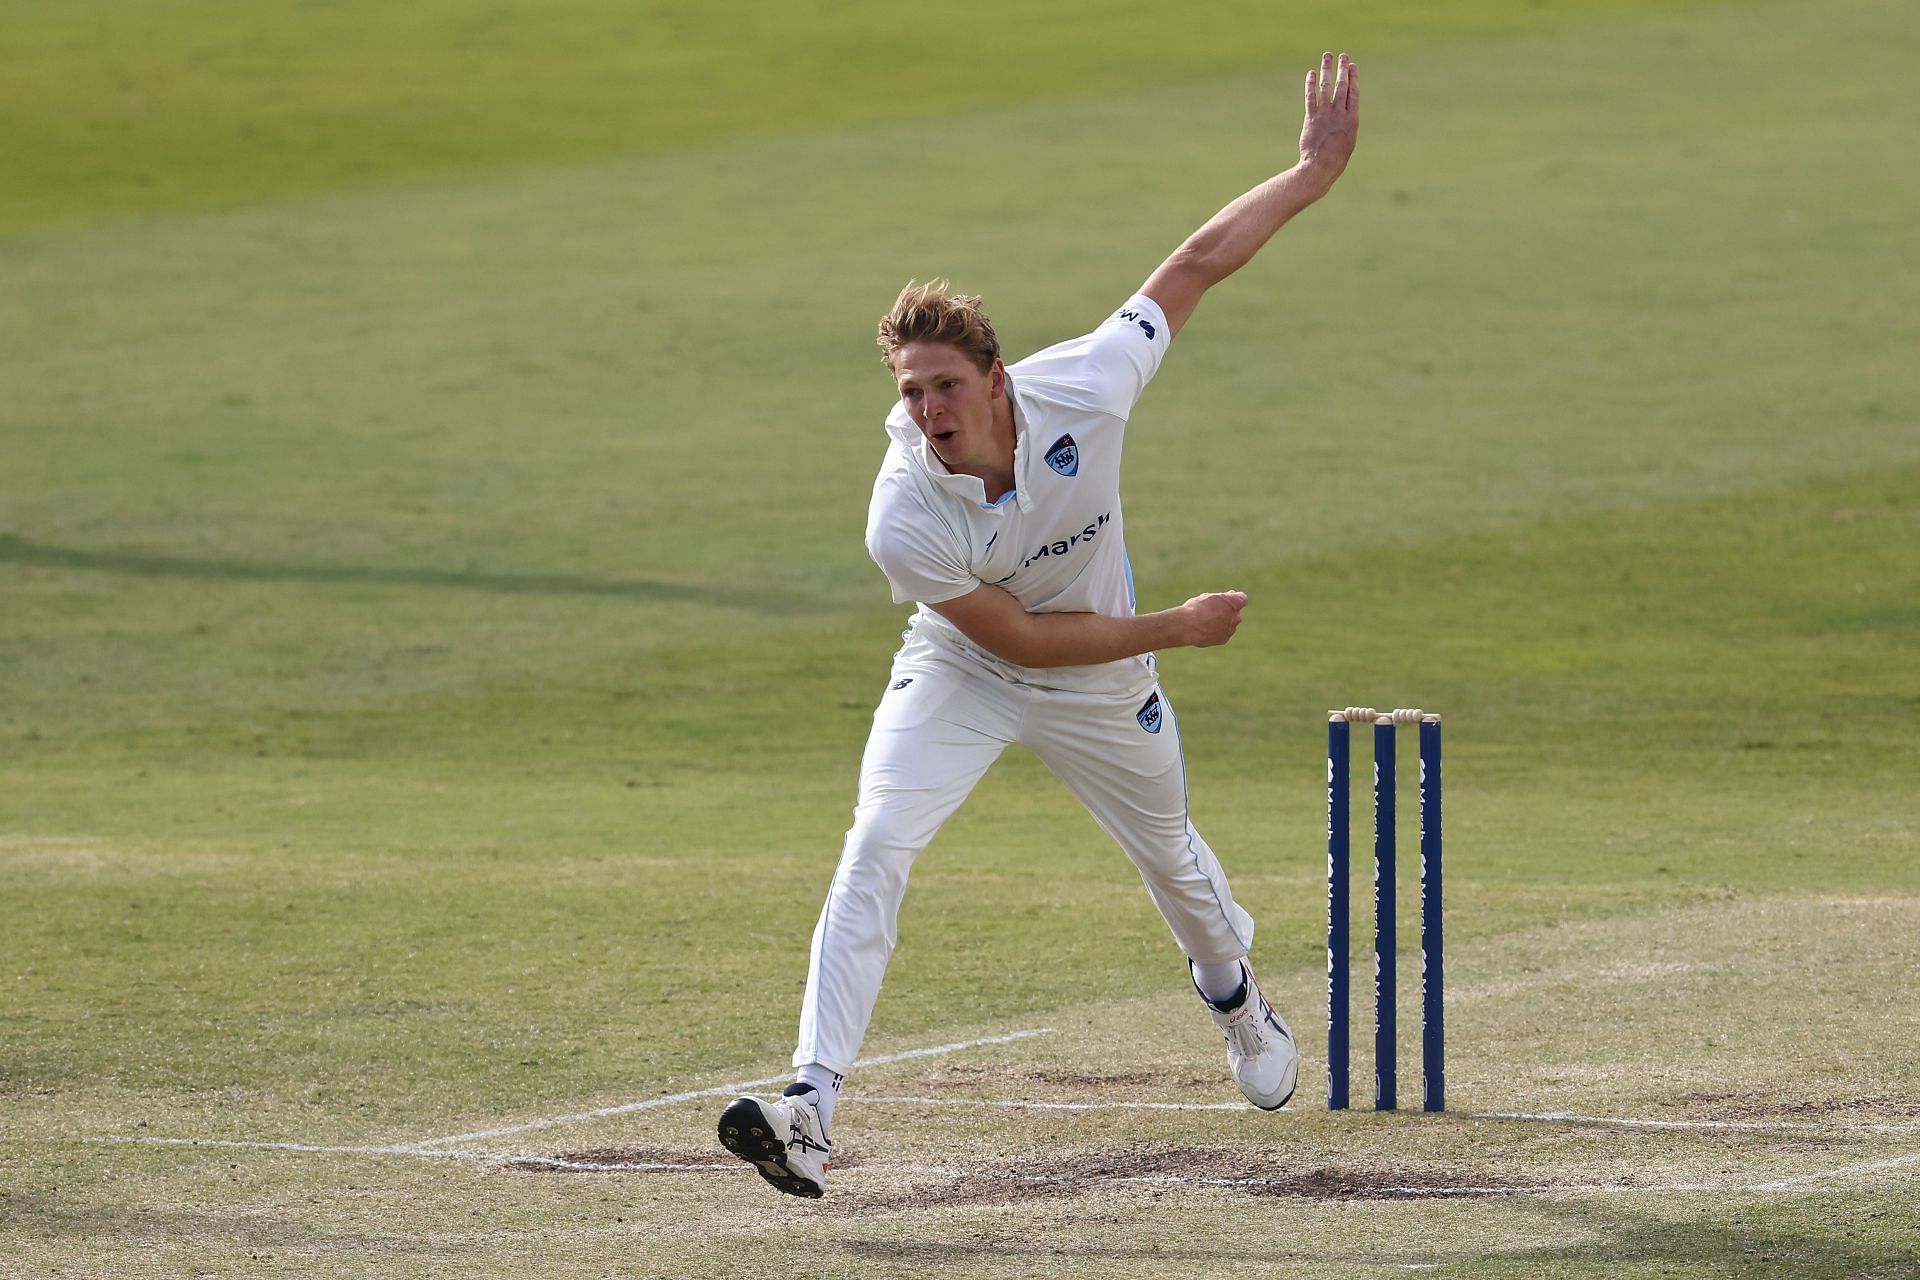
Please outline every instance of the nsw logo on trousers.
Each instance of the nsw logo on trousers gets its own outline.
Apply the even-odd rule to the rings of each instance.
[[[1161,701],[1157,691],[1149,697],[1136,714],[1137,722],[1149,733],[1159,733],[1162,723]]]

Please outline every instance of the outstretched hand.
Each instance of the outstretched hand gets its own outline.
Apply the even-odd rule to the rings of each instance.
[[[1207,291],[1243,267],[1289,219],[1328,193],[1346,167],[1356,144],[1358,125],[1357,69],[1347,56],[1327,53],[1305,79],[1306,113],[1300,136],[1300,163],[1274,175],[1220,210],[1181,244],[1148,279],[1141,291],[1161,307],[1169,335],[1179,333]]]
[[[1329,186],[1343,173],[1357,141],[1358,117],[1357,67],[1344,52],[1339,55],[1337,67],[1333,53],[1324,53],[1319,67],[1308,72],[1305,81],[1305,114],[1299,145],[1302,167],[1318,174]]]

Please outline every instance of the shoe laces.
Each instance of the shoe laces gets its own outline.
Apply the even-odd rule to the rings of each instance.
[[[812,1139],[802,1118],[798,1106],[790,1104],[791,1112],[790,1136],[787,1145],[790,1150],[815,1151],[824,1154],[830,1150],[830,1144],[825,1141],[816,1142]]]
[[[1261,1019],[1251,1006],[1245,1015],[1232,1021],[1223,1031],[1230,1046],[1242,1057],[1254,1057],[1264,1052],[1265,1040],[1261,1030]]]

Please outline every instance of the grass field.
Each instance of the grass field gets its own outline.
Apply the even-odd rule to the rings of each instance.
[[[1204,21],[1143,4],[988,5],[951,34],[908,26],[896,5],[522,5],[0,4],[0,131],[15,180],[0,195],[0,1275],[642,1275],[1920,1276],[1920,292],[1915,19],[1895,0],[1664,4],[1643,0],[1216,7]],[[726,1088],[784,1070],[812,924],[845,828],[859,751],[901,619],[859,542],[888,393],[871,323],[907,277],[942,274],[985,294],[1011,352],[1089,328],[1215,207],[1291,159],[1300,74],[1322,47],[1351,48],[1368,79],[1361,149],[1341,187],[1204,303],[1133,419],[1126,514],[1143,605],[1239,586],[1254,600],[1233,644],[1161,661],[1183,723],[1196,817],[1262,925],[1254,959],[1309,1051],[1298,1099],[1273,1117],[1238,1107],[1213,1033],[1131,868],[1032,757],[1010,752],[920,862],[867,1053],[839,1114],[828,1199],[787,1201],[717,1150],[711,1125]],[[1449,1114],[1324,1111],[1322,714],[1346,703],[1435,706],[1448,716]],[[1356,983],[1356,1084],[1372,1071]],[[1418,1021],[1404,960],[1402,1027]]]

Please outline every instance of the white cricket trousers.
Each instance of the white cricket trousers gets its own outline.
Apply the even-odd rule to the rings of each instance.
[[[858,1055],[897,936],[897,918],[912,863],[1009,743],[1020,743],[1040,758],[1131,858],[1180,947],[1199,963],[1231,963],[1249,953],[1255,923],[1234,900],[1217,859],[1190,820],[1177,718],[1150,675],[1135,689],[1117,695],[1070,692],[1019,683],[985,657],[915,631],[897,655],[863,757],[855,816],[814,933],[794,1066],[817,1063],[845,1075]]]

